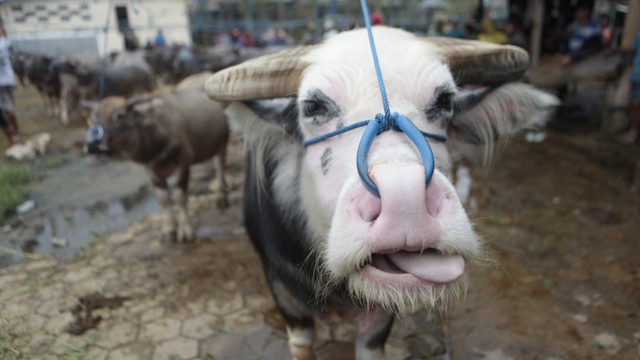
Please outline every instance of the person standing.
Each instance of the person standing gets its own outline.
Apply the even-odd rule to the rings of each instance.
[[[463,29],[461,28],[460,23],[460,17],[456,15],[455,15],[450,18],[450,28],[447,32],[446,30],[445,36],[455,38],[461,39],[465,39],[465,33]]]
[[[522,22],[519,18],[515,17],[509,19],[505,27],[505,31],[508,37],[508,44],[520,47],[528,51],[529,49],[529,42],[527,37],[521,26]]]
[[[132,28],[128,27],[125,31],[124,36],[124,46],[126,51],[134,51],[138,49],[139,47],[139,41],[137,37]]]
[[[591,20],[591,10],[587,7],[582,6],[577,8],[575,12],[575,19],[573,23],[569,25],[567,31],[569,35],[567,46],[567,54],[561,60],[561,65],[566,66],[598,53],[602,50],[602,37],[601,39],[602,30],[597,23]]]
[[[482,28],[482,32],[478,35],[477,40],[482,41],[494,43],[503,45],[508,43],[508,38],[506,34],[502,30],[498,29],[493,20],[487,17],[484,17],[481,22]]]
[[[158,48],[164,48],[166,45],[166,41],[162,30],[160,29],[158,29],[158,30],[155,37],[155,47]]]
[[[12,144],[18,141],[19,130],[15,112],[15,105],[14,90],[16,85],[15,78],[11,62],[11,51],[10,49],[11,43],[3,24],[0,20],[0,112],[0,127],[2,127],[10,143]]]
[[[629,121],[630,125],[628,130],[620,136],[619,135],[618,141],[623,144],[634,144],[640,137],[640,30],[637,31],[632,47],[633,48],[627,51],[633,51],[634,55],[633,66],[630,81],[629,106]]]

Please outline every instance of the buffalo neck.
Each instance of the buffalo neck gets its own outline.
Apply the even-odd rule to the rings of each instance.
[[[160,131],[156,126],[138,124],[135,131],[138,133],[137,142],[131,157],[133,161],[146,164],[160,160],[170,149],[170,143],[168,136]]]

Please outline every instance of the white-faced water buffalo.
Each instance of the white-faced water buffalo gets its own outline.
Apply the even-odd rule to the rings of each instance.
[[[145,166],[157,191],[158,196],[167,213],[171,216],[170,227],[164,230],[179,242],[192,239],[192,229],[187,216],[188,185],[191,166],[214,157],[219,186],[219,197],[217,205],[220,209],[228,206],[224,177],[225,153],[229,135],[229,130],[221,103],[210,101],[204,94],[203,85],[210,72],[191,76],[180,83],[172,90],[156,96],[146,95],[129,99],[122,97],[107,97],[94,106],[90,120],[92,126],[88,133],[86,149],[90,153],[101,153],[112,157],[130,159]],[[178,173],[177,188],[171,189],[167,181],[170,175]]]
[[[558,100],[525,84],[505,84],[520,77],[528,65],[528,54],[519,48],[477,42],[438,38],[424,39],[400,30],[376,26],[373,31],[391,110],[404,116],[381,116],[379,121],[369,122],[365,131],[355,123],[375,117],[383,109],[366,30],[343,32],[320,45],[294,49],[248,61],[215,74],[204,85],[209,97],[217,101],[231,101],[226,114],[242,125],[250,162],[246,178],[244,205],[245,221],[251,240],[261,257],[270,290],[286,322],[290,349],[295,359],[311,359],[314,336],[314,314],[327,314],[333,309],[355,309],[359,314],[358,336],[355,349],[357,359],[384,358],[383,348],[395,315],[402,315],[423,308],[440,313],[465,292],[465,263],[483,258],[483,247],[452,186],[452,162],[448,147],[470,142],[479,144],[508,136],[522,128],[544,124]],[[340,129],[351,130],[315,143],[308,141]],[[485,84],[485,89],[462,90],[461,85]],[[357,150],[362,136],[364,149]],[[391,131],[382,132],[387,124]]]

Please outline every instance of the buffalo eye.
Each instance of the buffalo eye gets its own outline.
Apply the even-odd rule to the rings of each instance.
[[[438,121],[444,121],[445,127],[447,121],[451,118],[454,108],[454,93],[446,89],[437,88],[435,93],[431,100],[426,109],[426,114],[428,119],[433,122]]]
[[[125,117],[124,113],[117,113],[113,115],[113,119],[117,121],[122,121]]]
[[[325,106],[318,101],[316,100],[305,100],[303,104],[303,112],[304,116],[308,117],[312,117],[320,115],[323,115],[326,111],[326,110]]]
[[[446,113],[451,112],[453,109],[453,94],[451,93],[442,93],[437,99],[435,104],[435,107]]]
[[[336,103],[319,89],[313,89],[307,93],[307,96],[300,102],[298,107],[300,116],[305,119],[304,122],[312,125],[319,126],[325,124],[331,120],[334,119],[340,115],[340,110]]]

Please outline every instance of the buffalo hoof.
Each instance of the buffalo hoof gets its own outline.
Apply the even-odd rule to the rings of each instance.
[[[217,208],[221,210],[228,208],[230,205],[227,198],[226,197],[222,197],[218,199],[216,203]]]
[[[314,360],[315,358],[311,346],[297,346],[290,344],[289,345],[289,346],[292,356],[294,360]]]
[[[174,230],[171,231],[163,232],[161,236],[161,240],[162,242],[167,244],[172,243],[176,243],[177,241],[177,232]]]
[[[186,213],[185,211],[179,211],[177,215],[176,238],[176,242],[181,243],[185,243],[190,242],[193,238],[193,231]]]
[[[173,230],[163,233],[161,239],[163,243],[172,244],[189,243],[192,239],[192,231],[190,227],[187,228],[177,228]]]

